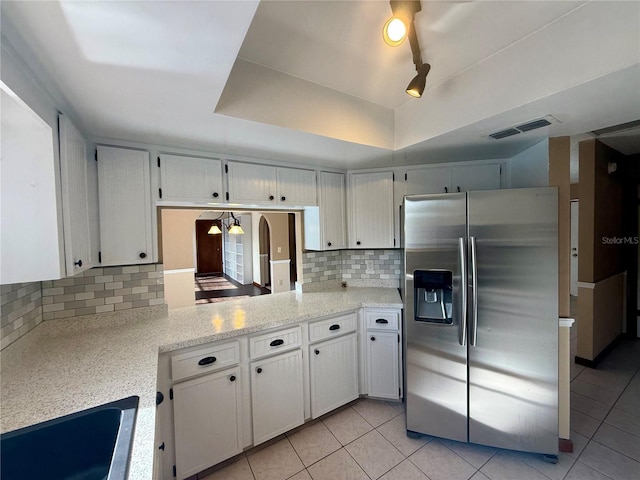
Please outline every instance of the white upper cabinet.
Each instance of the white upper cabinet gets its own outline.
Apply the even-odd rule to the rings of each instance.
[[[446,167],[440,168],[425,168],[406,171],[405,195],[445,193],[451,192],[451,169]]]
[[[153,262],[149,152],[121,148],[98,146],[98,171],[101,253],[103,266],[149,263]]]
[[[455,192],[462,192],[476,190],[492,190],[501,188],[501,164],[484,164],[482,165],[474,165],[455,167],[451,168],[451,189]]]
[[[346,248],[346,233],[345,224],[346,220],[345,197],[345,177],[342,173],[320,172],[320,196],[321,240],[322,238],[321,250],[343,249]]]
[[[87,147],[84,139],[67,117],[60,115],[59,122],[61,177],[61,185],[63,212],[66,275],[71,276],[91,268],[96,262],[97,251],[92,253],[90,207],[88,188],[88,166]]]
[[[278,192],[277,199],[279,203],[283,203],[302,206],[309,205],[317,205],[316,171],[308,170],[278,167],[277,170],[277,190]]]
[[[350,210],[349,223],[349,248],[394,248],[393,182],[393,172],[374,172],[372,173],[351,173],[349,187]]]
[[[222,178],[222,165],[220,160],[216,159],[199,158],[165,154],[160,154],[157,159],[160,172],[161,200],[166,201],[204,203],[217,203],[224,202],[224,192]]]
[[[316,171],[230,161],[227,164],[229,202],[245,204],[296,205],[303,206],[317,204],[316,195]]]

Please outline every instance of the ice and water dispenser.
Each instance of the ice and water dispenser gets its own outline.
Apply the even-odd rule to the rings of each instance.
[[[415,270],[414,277],[415,321],[434,323],[453,324],[452,311],[453,275],[451,271],[441,270]]]

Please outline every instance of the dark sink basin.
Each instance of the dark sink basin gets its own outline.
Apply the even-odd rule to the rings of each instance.
[[[133,396],[0,435],[0,479],[5,480],[23,479],[70,480],[117,480],[126,480],[139,397]]]

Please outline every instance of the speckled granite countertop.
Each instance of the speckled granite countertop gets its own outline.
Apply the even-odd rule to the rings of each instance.
[[[138,395],[140,399],[129,479],[152,479],[155,423],[155,401],[158,353],[251,333],[278,326],[340,313],[364,307],[385,307],[402,308],[402,303],[398,291],[390,288],[346,288],[335,291],[315,292],[289,292],[167,311],[164,306],[144,308],[44,322],[1,352],[0,431],[6,432],[132,395]]]

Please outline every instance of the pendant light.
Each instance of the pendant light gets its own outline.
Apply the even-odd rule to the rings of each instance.
[[[229,234],[236,235],[240,235],[245,234],[241,226],[240,221],[236,218],[232,212],[228,213],[232,217],[233,221],[229,223],[226,227]],[[208,235],[213,235],[222,234],[222,231],[219,227],[217,223],[213,224],[208,231]],[[227,212],[223,212],[219,217],[214,220],[218,221],[218,219],[223,226],[224,224],[224,220],[223,218]]]
[[[236,235],[239,234],[244,234],[244,232],[241,226],[239,220],[232,214],[234,213],[230,213],[233,219],[233,223],[231,224],[227,227],[229,235],[230,234]]]

